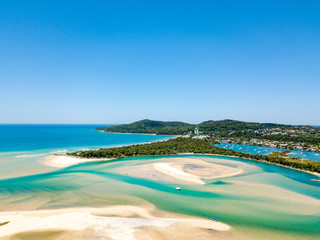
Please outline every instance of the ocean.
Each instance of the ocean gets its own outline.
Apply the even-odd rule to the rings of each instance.
[[[107,125],[67,125],[29,124],[0,124],[0,179],[5,178],[40,173],[53,170],[51,168],[42,164],[47,156],[57,153],[64,153],[70,151],[95,149],[141,143],[152,141],[168,139],[171,136],[162,136],[135,134],[126,134],[106,133],[99,131],[95,131],[96,128]]]
[[[100,131],[95,131],[94,129],[107,125],[42,125],[2,124],[0,127],[0,152],[20,151],[47,150],[57,149],[62,150],[71,150],[85,148],[93,149],[103,147],[107,147],[145,142],[148,141],[167,139],[169,136],[142,135],[138,134],[118,134],[104,133]]]

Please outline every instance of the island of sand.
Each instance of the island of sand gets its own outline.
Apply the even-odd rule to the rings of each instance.
[[[207,233],[208,230],[219,232],[229,231],[230,227],[226,224],[205,219],[191,217],[169,213],[157,210],[157,215],[162,217],[156,217],[151,213],[155,210],[154,206],[145,207],[127,206],[111,206],[103,208],[75,208],[52,210],[22,211],[20,212],[6,212],[0,213],[0,239],[33,239],[33,237],[48,239],[45,237],[55,237],[49,239],[104,239],[123,240],[144,239],[143,237],[147,231],[149,236],[156,240],[165,239],[170,236],[175,236],[177,240],[192,236],[196,237],[200,235],[202,239],[208,239],[213,236]]]
[[[234,176],[243,173],[242,169],[208,162],[194,158],[181,158],[178,157],[174,158],[159,158],[156,162],[148,163],[136,166],[125,167],[117,172],[121,174],[125,174],[136,177],[175,183],[194,184],[198,184],[202,185],[205,184],[205,180]],[[73,157],[65,155],[53,155],[46,158],[45,164],[52,167],[61,168],[88,162],[101,161],[108,161],[113,159],[101,159],[91,158],[93,159]]]
[[[121,171],[131,176],[159,181],[174,183],[185,184],[197,184],[202,185],[206,183],[205,181],[208,180],[218,178],[228,177],[240,174],[243,170],[239,168],[230,167],[224,165],[207,162],[206,161],[194,158],[181,158],[177,157],[175,158],[159,158],[156,162],[148,163],[140,165],[121,168]]]

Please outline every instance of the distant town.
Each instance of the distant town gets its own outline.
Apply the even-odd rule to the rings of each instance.
[[[195,128],[194,132],[191,131],[183,137],[191,137],[195,139],[211,139],[223,143],[231,143],[248,145],[261,146],[276,148],[288,149],[306,151],[316,152],[320,152],[320,148],[319,145],[314,145],[308,144],[304,142],[282,141],[278,141],[265,139],[261,139],[253,138],[244,140],[243,137],[223,137],[215,138],[213,134],[213,136],[206,135],[200,132],[198,128]],[[253,131],[257,134],[263,135],[278,135],[296,137],[300,135],[307,135],[308,133],[302,130],[286,130],[279,128],[272,128],[268,129],[262,129],[256,130],[248,129],[247,132]],[[234,132],[230,132],[231,136]]]

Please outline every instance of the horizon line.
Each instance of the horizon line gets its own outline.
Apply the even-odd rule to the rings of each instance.
[[[129,124],[142,120],[139,120],[128,123],[0,123],[0,125],[116,125]],[[237,120],[229,119],[225,119],[221,120],[204,120],[207,121],[218,121],[229,120],[247,122],[257,123],[266,124],[279,124],[283,125],[302,126],[309,126],[320,127],[320,124],[292,124],[286,123],[268,122],[248,121]],[[201,123],[205,121],[203,121],[199,123],[191,123],[177,120],[173,120],[173,121],[162,121],[164,122],[182,122],[196,125]],[[150,120],[153,121],[161,121],[163,120]],[[148,120],[146,119],[141,119],[144,120]]]

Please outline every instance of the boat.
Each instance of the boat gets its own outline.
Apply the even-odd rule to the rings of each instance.
[[[213,217],[211,217],[211,221],[212,220],[217,222],[218,221],[217,218]]]
[[[179,191],[182,189],[179,187],[175,187],[176,190]]]

